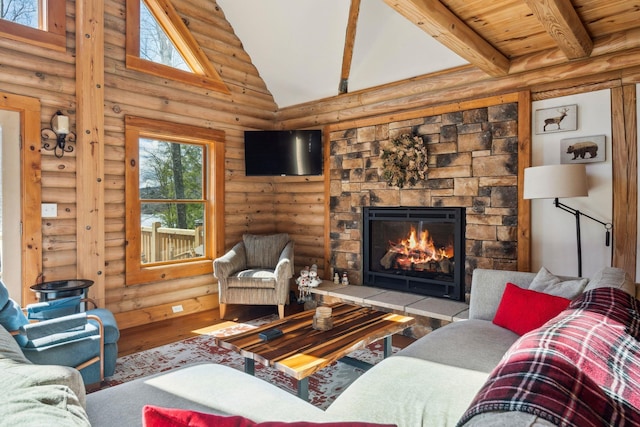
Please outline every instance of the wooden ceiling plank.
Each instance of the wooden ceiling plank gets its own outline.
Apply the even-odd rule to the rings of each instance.
[[[510,63],[509,59],[462,21],[438,0],[384,0],[388,5],[451,50],[460,56],[490,75],[495,77],[508,75]]]
[[[593,42],[586,28],[572,5],[570,0],[525,0],[534,14],[544,27],[548,33],[555,41],[560,49],[564,52],[568,59],[574,59],[589,57],[593,48]]]
[[[355,41],[356,32],[361,0],[351,0],[351,1],[345,39],[345,44],[343,54],[341,77],[339,87],[339,93],[348,93],[348,85]]]
[[[513,62],[514,58],[543,50],[557,48],[557,44],[550,36],[537,18],[532,12],[530,7],[523,0],[496,0],[492,1],[458,0],[440,0],[444,5],[493,46]],[[511,64],[510,72],[511,74],[513,64]]]

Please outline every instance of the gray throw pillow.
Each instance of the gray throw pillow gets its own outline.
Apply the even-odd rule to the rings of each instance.
[[[619,268],[609,267],[605,267],[593,276],[585,290],[589,290],[601,287],[612,287],[623,290],[632,295],[635,295],[635,283],[631,281],[625,271]]]
[[[543,266],[530,284],[529,289],[532,290],[570,299],[574,298],[583,292],[588,282],[587,278],[567,280],[556,276],[551,273]]]

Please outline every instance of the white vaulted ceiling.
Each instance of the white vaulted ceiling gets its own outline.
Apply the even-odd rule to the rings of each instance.
[[[218,0],[219,5],[233,28],[280,108],[337,95],[339,91],[342,63],[350,4],[349,0]],[[468,63],[427,35],[411,22],[386,5],[383,0],[362,0],[358,21],[348,88],[350,92],[454,67]]]

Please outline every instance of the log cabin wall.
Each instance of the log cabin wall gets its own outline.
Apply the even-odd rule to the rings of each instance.
[[[122,327],[173,316],[170,306],[182,303],[186,313],[217,307],[217,283],[211,274],[126,287],[124,271],[124,192],[122,186],[124,171],[124,118],[126,114],[222,130],[225,134],[225,250],[239,241],[244,232],[263,233],[274,232],[277,226],[272,195],[274,183],[262,179],[244,177],[243,133],[245,129],[268,129],[272,127],[276,106],[272,97],[221,11],[214,2],[199,0],[174,0],[173,4],[231,92],[230,96],[127,70],[123,66],[125,54],[125,0],[105,1],[105,64],[106,102],[105,108],[106,146],[105,163],[111,166],[110,175],[114,188],[109,189],[105,208],[111,215],[107,219],[107,253],[106,306],[115,312]]]
[[[273,127],[277,106],[235,34],[214,2],[198,0],[176,0],[172,2],[230,90],[229,96],[129,70],[125,66],[125,0],[106,0],[104,4],[105,121],[104,168],[105,253],[104,298],[100,305],[112,310],[123,328],[172,316],[171,305],[183,304],[185,314],[217,306],[217,284],[212,275],[130,286],[125,283],[125,193],[124,116],[132,115],[222,130],[225,134],[225,249],[230,248],[245,232],[264,233],[277,231],[277,216],[273,194],[275,183],[263,178],[244,177],[243,134],[245,129],[268,129]],[[75,61],[75,4],[69,0],[66,4],[67,52],[58,52],[0,38],[0,55],[4,72],[0,73],[0,91],[36,98],[41,102],[41,128],[48,127],[51,116],[59,109],[69,116],[72,129],[76,126]],[[43,266],[39,279],[45,281],[75,278],[78,273],[78,251],[76,235],[78,196],[76,186],[77,165],[75,152],[58,159],[49,152],[42,150],[42,203],[58,203],[58,216],[42,220]],[[35,302],[35,293],[25,292],[31,298],[23,304]]]
[[[277,231],[288,233],[295,242],[294,271],[296,275],[305,266],[317,265],[319,277],[323,278],[329,276],[330,272],[326,270],[324,242],[325,230],[325,197],[324,176],[305,176],[303,177],[279,177],[274,180],[273,192],[270,196],[275,202],[275,216]],[[324,171],[328,170],[325,164]]]

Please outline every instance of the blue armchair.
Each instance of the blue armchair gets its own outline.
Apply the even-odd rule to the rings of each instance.
[[[119,330],[114,316],[108,309],[96,308],[87,311],[89,323],[99,327],[97,317],[102,324],[104,331],[101,335],[103,336],[104,366],[104,377],[114,376],[118,351],[117,342],[120,336]],[[50,301],[31,304],[26,307],[28,319],[42,321],[61,317],[79,313],[81,312],[81,303],[88,302],[95,304],[92,300],[85,301],[79,296],[74,296]]]
[[[59,301],[59,300],[36,304],[27,310],[31,317],[40,320],[36,323],[30,323],[18,304],[9,298],[7,289],[0,280],[0,324],[14,335],[24,354],[32,362],[38,364],[55,364],[74,367],[79,370],[86,385],[101,382],[105,376],[113,375],[117,353],[117,341],[119,334],[113,315],[108,310],[96,309],[81,313],[67,314],[79,310],[79,300]],[[46,310],[48,305],[53,307],[50,311]]]

